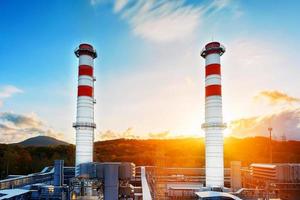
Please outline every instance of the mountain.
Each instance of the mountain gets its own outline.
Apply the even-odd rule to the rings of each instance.
[[[100,141],[94,143],[94,161],[99,162],[133,162],[139,166],[152,165],[170,167],[203,167],[205,164],[205,143],[204,138],[183,138],[179,139],[171,139],[165,140],[153,139],[149,140],[123,139]],[[5,177],[7,170],[7,166],[14,166],[9,168],[9,174],[27,174],[39,171],[45,167],[53,165],[54,160],[61,159],[65,161],[65,166],[74,166],[76,148],[75,145],[46,146],[42,148],[35,146],[28,148],[20,145],[12,144],[0,144],[0,173],[0,179]],[[270,158],[269,151],[269,138],[265,137],[255,137],[253,138],[225,138],[224,143],[224,166],[229,167],[232,161],[241,161],[243,166],[248,166],[252,163],[268,163]],[[280,141],[272,140],[273,159],[274,163],[300,163],[300,141]],[[49,142],[45,144],[43,140],[50,141],[48,137],[40,136],[24,141],[25,145],[48,145]],[[52,138],[50,138],[52,142],[50,145],[64,144],[68,144],[61,141],[58,143],[52,141],[59,141]]]
[[[52,137],[46,136],[38,136],[36,137],[30,138],[18,143],[17,144],[24,147],[31,146],[52,146],[65,145],[69,145],[69,143],[59,140],[56,139]]]

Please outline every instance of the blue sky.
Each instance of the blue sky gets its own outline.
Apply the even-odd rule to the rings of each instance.
[[[231,125],[226,134],[240,136],[264,135],[264,128],[270,125],[274,126],[278,137],[285,132],[289,137],[298,139],[299,89],[297,82],[300,73],[298,52],[300,47],[300,29],[298,25],[300,3],[296,1],[279,1],[263,0],[244,1],[234,0],[188,1],[180,0],[176,1],[156,0],[149,1],[117,0],[39,1],[27,1],[1,0],[0,5],[0,57],[1,61],[0,86],[0,119],[2,126],[1,132],[4,142],[13,142],[39,134],[50,135],[73,142],[75,133],[70,124],[75,120],[76,99],[77,60],[73,53],[74,49],[82,42],[89,42],[97,49],[99,56],[96,60],[96,121],[97,125],[96,138],[101,139],[120,137],[148,137],[162,134],[168,137],[199,136],[203,135],[201,128],[204,117],[204,61],[199,55],[201,48],[212,39],[222,42],[228,50],[222,58],[224,113],[224,119]],[[8,113],[26,120],[21,124],[5,117]],[[255,120],[255,126],[244,121]]]

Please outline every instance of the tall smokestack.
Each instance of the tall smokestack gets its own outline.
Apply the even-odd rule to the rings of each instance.
[[[206,171],[206,187],[224,187],[224,172],[223,149],[223,129],[226,128],[226,124],[223,123],[222,114],[222,107],[221,84],[221,73],[220,56],[225,52],[225,48],[218,42],[209,42],[202,51],[201,55],[205,60],[206,65],[205,70],[206,77],[205,80],[205,123],[201,125],[205,132],[205,151],[206,163],[205,167]]]
[[[96,50],[89,44],[80,44],[78,48],[75,50],[75,54],[79,59],[78,87],[77,100],[77,113],[76,122],[72,125],[76,130],[76,168],[75,175],[78,176],[79,172],[78,165],[82,163],[91,162],[93,161],[93,154],[94,132],[95,127],[96,129],[96,125],[94,122],[94,105],[95,101],[94,96],[94,83],[95,79],[93,75],[94,64],[94,60],[97,56]]]

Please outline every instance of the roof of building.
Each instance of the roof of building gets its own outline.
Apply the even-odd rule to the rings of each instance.
[[[253,167],[268,168],[273,169],[277,167],[278,166],[300,166],[300,163],[274,163],[270,164],[266,163],[253,163],[249,166]]]
[[[5,199],[11,198],[21,195],[25,194],[31,191],[27,190],[21,189],[6,189],[4,190],[0,190],[0,200]]]
[[[223,192],[209,191],[204,191],[202,192],[196,192],[195,194],[200,198],[218,197],[228,197],[233,199],[234,200],[241,200],[240,198],[228,193]]]
[[[257,163],[253,163],[249,166],[253,167],[268,168],[273,168],[271,169],[276,168],[276,165],[274,164],[267,164]]]
[[[175,190],[200,190],[203,186],[203,184],[167,184],[167,188]]]

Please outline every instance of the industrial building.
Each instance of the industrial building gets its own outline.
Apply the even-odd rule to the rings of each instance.
[[[151,166],[136,166],[132,163],[117,163],[113,162],[101,163],[96,162],[80,164],[79,169],[80,177],[75,177],[75,167],[67,167],[63,166],[63,161],[55,161],[54,166],[47,167],[38,173],[21,176],[11,177],[0,181],[0,199],[104,199],[123,199],[142,200],[146,199],[161,200],[186,200],[209,199],[209,195],[214,198],[218,195],[223,198],[228,199],[239,199],[252,200],[262,198],[269,198],[287,200],[299,199],[300,191],[300,182],[299,178],[300,168],[300,164],[252,164],[248,167],[242,167],[235,161],[231,163],[231,167],[224,169],[224,187],[222,191],[217,187],[208,191],[205,186],[205,168],[174,168]]]
[[[280,199],[293,200],[299,199],[300,193],[300,163],[283,163],[261,164],[256,163],[250,165],[249,168],[242,170],[242,188],[256,188],[255,192],[248,190],[243,193],[254,193],[253,196],[275,197],[279,197]]]
[[[40,200],[45,199],[61,200],[78,199],[126,200],[194,200],[224,199],[229,200],[269,198],[290,199],[296,199],[300,194],[300,164],[252,164],[248,167],[242,167],[241,161],[232,161],[230,167],[224,169],[223,136],[223,130],[227,125],[223,122],[222,111],[221,70],[220,57],[225,53],[225,47],[218,42],[209,42],[200,53],[205,60],[205,122],[202,126],[205,132],[205,168],[175,168],[156,166],[137,166],[130,162],[94,162],[93,157],[94,130],[97,126],[94,122],[94,106],[96,102],[94,98],[94,59],[97,58],[97,52],[91,44],[80,44],[75,51],[75,55],[79,59],[78,74],[77,103],[77,112],[76,121],[73,125],[76,131],[76,156],[75,166],[64,166],[64,160],[56,160],[53,166],[46,167],[40,172],[34,174],[10,176],[0,182],[0,200],[5,199],[21,200],[26,199]]]

